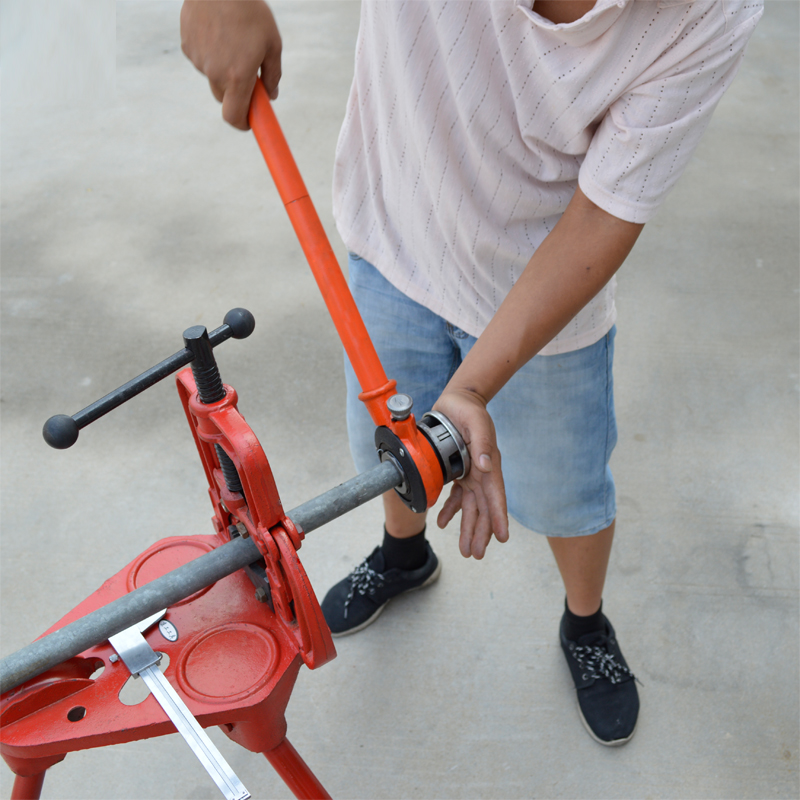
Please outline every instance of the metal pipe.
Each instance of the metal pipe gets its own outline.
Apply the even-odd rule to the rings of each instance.
[[[0,695],[93,646],[164,608],[169,607],[249,564],[260,560],[261,554],[251,539],[237,538],[135,590],[15,652],[0,662]],[[403,482],[403,476],[395,465],[388,461],[287,512],[289,518],[306,533],[314,530],[393,488]]]
[[[387,491],[402,484],[404,477],[398,466],[393,461],[385,461],[378,466],[304,503],[287,513],[290,519],[306,533],[312,531],[375,498]]]

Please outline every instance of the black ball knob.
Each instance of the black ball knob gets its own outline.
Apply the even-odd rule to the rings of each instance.
[[[47,444],[56,449],[66,449],[70,447],[77,441],[79,433],[79,429],[77,424],[71,416],[61,414],[54,416],[47,420],[43,427],[43,436]]]
[[[246,338],[253,332],[255,325],[255,320],[251,312],[242,308],[236,308],[229,311],[224,318],[224,323],[231,328],[233,338],[238,339]]]

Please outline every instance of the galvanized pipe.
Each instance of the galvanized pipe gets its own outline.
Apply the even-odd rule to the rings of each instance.
[[[4,693],[91,647],[106,641],[109,637],[159,611],[171,606],[262,557],[251,539],[237,538],[135,590],[17,651],[0,661],[0,693]],[[307,534],[402,483],[404,477],[395,465],[388,461],[287,512],[289,518]]]

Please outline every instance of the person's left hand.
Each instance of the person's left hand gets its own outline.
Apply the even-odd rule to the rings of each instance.
[[[494,425],[482,399],[472,392],[445,389],[433,408],[447,416],[460,433],[468,447],[472,467],[466,478],[456,481],[437,519],[440,528],[444,528],[460,509],[462,513],[459,544],[460,553],[465,557],[483,558],[493,534],[500,543],[508,541],[508,522],[505,491],[502,475],[500,453],[497,447]]]

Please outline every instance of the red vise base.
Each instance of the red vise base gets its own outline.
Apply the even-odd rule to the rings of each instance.
[[[166,538],[152,546],[58,622],[45,635],[76,620],[227,542],[231,525],[253,537],[264,557],[274,608],[256,598],[255,588],[243,571],[236,572],[169,608],[165,618],[170,626],[156,626],[143,634],[152,648],[168,657],[165,675],[202,726],[219,725],[227,736],[250,751],[264,753],[297,797],[326,797],[325,791],[286,739],[285,710],[302,662],[314,669],[335,657],[335,649],[319,605],[297,554],[301,536],[283,513],[274,480],[261,446],[235,407],[235,391],[226,386],[226,399],[207,407],[198,403],[190,370],[178,375],[178,389],[207,474],[216,535]],[[135,705],[124,705],[119,695],[131,674],[107,641],[0,696],[0,753],[17,776],[13,797],[38,796],[44,771],[73,751],[149,738],[176,732],[175,728],[152,695]],[[236,465],[245,495],[228,491],[214,449],[219,443]]]

